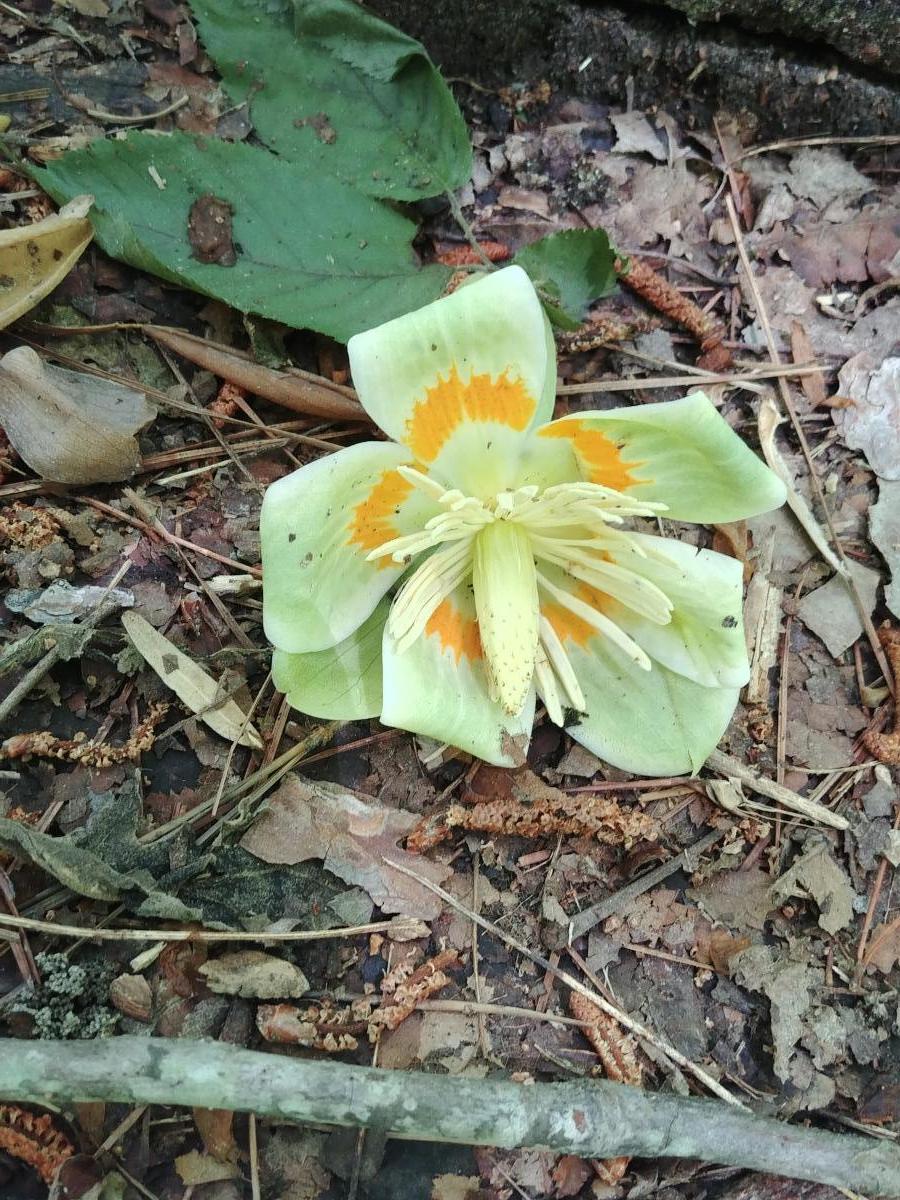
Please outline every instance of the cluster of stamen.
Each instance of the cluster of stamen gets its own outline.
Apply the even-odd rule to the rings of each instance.
[[[586,586],[581,592],[601,593],[652,622],[664,625],[671,620],[672,603],[658,587],[640,573],[620,564],[616,558],[647,557],[645,548],[623,525],[629,517],[654,517],[666,505],[641,501],[599,484],[577,481],[545,487],[531,484],[500,493],[487,502],[446,487],[413,467],[396,468],[404,479],[437,502],[441,511],[429,519],[420,531],[389,540],[369,553],[370,561],[386,557],[405,565],[423,553],[427,555],[402,585],[392,604],[388,625],[401,653],[422,635],[436,608],[472,574],[478,535],[497,522],[513,522],[526,535],[534,564],[535,604],[540,609],[540,596],[607,637],[643,669],[650,669],[650,659],[626,632],[594,605],[548,578],[547,567],[557,568]],[[531,661],[517,664],[525,669],[525,679],[534,679],[551,719],[562,726],[565,707],[584,712],[585,699],[564,644],[548,617],[538,613],[536,645],[521,648]],[[475,598],[492,690],[509,712],[521,707],[518,692],[510,703],[485,637],[477,585]]]

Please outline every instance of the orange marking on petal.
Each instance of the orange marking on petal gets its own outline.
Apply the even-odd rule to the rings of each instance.
[[[439,637],[442,651],[449,650],[453,653],[457,663],[464,657],[470,661],[482,658],[483,652],[477,622],[474,618],[464,616],[449,599],[444,599],[429,619],[425,628],[425,634]]]
[[[376,549],[386,542],[401,535],[392,521],[399,511],[400,506],[413,489],[413,485],[406,480],[393,468],[384,472],[372,488],[367,498],[354,508],[349,527],[349,544],[357,546],[366,552]],[[395,566],[390,556],[376,560],[375,565],[380,569]]]
[[[574,451],[587,472],[589,481],[620,491],[648,480],[637,480],[631,473],[632,468],[641,467],[641,462],[624,462],[619,446],[603,433],[590,427],[586,421],[555,421],[539,430],[542,437],[566,438],[571,441]]]
[[[417,457],[425,462],[433,461],[457,428],[466,421],[500,423],[522,432],[527,428],[536,410],[536,402],[520,379],[511,379],[506,372],[495,378],[486,373],[472,375],[468,381],[462,381],[454,365],[448,378],[440,378],[434,386],[427,389],[425,398],[415,404],[406,426],[406,441]]]
[[[558,602],[552,601],[541,605],[541,614],[548,620],[561,641],[570,640],[583,647],[591,637],[599,636],[599,630]],[[573,593],[576,597],[598,611],[603,612],[610,608],[612,602],[608,596],[581,582]]]

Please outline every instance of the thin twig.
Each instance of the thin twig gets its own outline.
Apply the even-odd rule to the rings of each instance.
[[[459,226],[470,246],[478,256],[483,266],[488,270],[495,270],[495,265],[491,261],[480,244],[471,225],[465,215],[458,198],[453,190],[447,190],[445,194],[453,216]]]
[[[607,917],[627,907],[637,898],[685,866],[725,837],[727,830],[723,828],[713,830],[666,862],[641,876],[626,886],[572,918],[569,929],[569,941],[571,942],[587,933]]]
[[[60,659],[59,647],[52,647],[27,673],[0,704],[0,723],[6,720],[24,698],[56,664]],[[129,559],[119,569],[107,585],[96,607],[83,621],[73,627],[79,630],[92,629],[107,613],[105,599],[124,577],[134,564]]]
[[[752,157],[768,153],[814,146],[841,145],[873,145],[889,146],[900,144],[900,135],[843,136],[832,136],[822,135],[784,139],[774,142],[748,148],[728,161],[726,165],[731,166]]]
[[[271,682],[272,674],[270,670],[261,686],[258,690],[235,736],[230,743],[225,763],[222,768],[211,812],[214,818],[217,814],[219,805],[221,801],[230,771],[233,758],[238,746],[246,733],[262,697]]]
[[[137,125],[154,121],[179,110],[189,103],[190,97],[186,94],[155,112],[129,116],[112,113],[102,109],[96,108],[85,109],[86,115],[107,123],[125,125]]]
[[[249,1117],[249,1128],[248,1133],[251,1182],[251,1194],[252,1200],[261,1200],[257,1139],[257,1126],[255,1113],[251,1113]]]
[[[428,935],[428,926],[418,919],[401,917],[355,926],[323,930],[268,931],[254,932],[195,929],[122,929],[75,926],[0,913],[0,926],[45,934],[58,938],[76,938],[87,941],[132,942],[158,942],[238,943],[305,942],[351,937],[376,933],[388,933],[397,940],[405,940]]]
[[[799,367],[792,365],[778,365],[774,369],[764,368],[740,374],[731,374],[704,372],[700,374],[681,375],[647,378],[620,379],[598,378],[586,383],[562,385],[557,388],[557,395],[583,394],[599,391],[609,392],[654,389],[673,387],[687,387],[706,384],[723,384],[737,388],[746,384],[760,382],[771,378],[792,377],[822,373],[822,368],[818,366]]]
[[[835,813],[811,797],[805,797],[757,773],[740,761],[715,749],[709,756],[706,766],[727,778],[736,778],[752,790],[773,800],[795,813],[808,817],[812,820],[839,830],[848,829],[848,821],[843,816]]]

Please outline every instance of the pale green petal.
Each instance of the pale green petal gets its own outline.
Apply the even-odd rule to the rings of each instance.
[[[650,672],[640,668],[601,635],[590,639],[584,646],[566,644],[576,675],[585,695],[587,711],[581,717],[580,723],[567,726],[567,732],[579,743],[615,767],[642,776],[663,776],[697,772],[715,747],[728,726],[739,698],[737,688],[705,688],[654,663]]]
[[[521,268],[513,266],[481,277],[428,306],[352,338],[348,346],[353,379],[363,406],[387,434],[409,446],[416,460],[453,485],[467,490],[457,472],[468,467],[473,454],[484,453],[498,473],[495,490],[509,485],[524,432],[551,417],[555,388],[555,353],[542,307],[530,279]],[[466,429],[478,425],[484,436],[474,438]],[[492,434],[506,435],[503,445],[492,444]]]
[[[392,443],[372,442],[356,445],[310,463],[271,485],[265,493],[260,520],[263,574],[263,613],[266,636],[279,649],[293,654],[330,648],[353,632],[370,614],[405,568],[386,557],[370,563],[365,556],[379,542],[420,529],[437,510],[437,504],[398,476],[394,468],[411,460],[408,451]]]
[[[674,604],[671,622],[664,626],[638,616],[620,604],[607,614],[636,641],[652,659],[673,671],[707,687],[741,688],[750,678],[742,614],[743,566],[736,559],[671,539],[645,535],[631,535],[648,554],[644,558],[617,552],[616,561],[642,575],[660,588]]]
[[[676,401],[573,414],[543,428],[539,436],[570,441],[586,477],[644,500],[662,502],[669,506],[666,515],[674,519],[710,523],[728,522],[756,515],[781,506],[785,499],[785,486],[729,426],[702,391]]]
[[[491,697],[475,621],[475,611],[470,589],[463,584],[440,607],[425,631],[409,648],[399,654],[389,630],[385,629],[383,648],[383,706],[381,719],[384,724],[422,734],[466,751],[495,766],[516,766],[524,761],[533,723],[535,699],[532,689],[519,716],[509,717]]]
[[[382,635],[390,603],[385,599],[380,602],[370,617],[346,639],[329,649],[303,654],[292,654],[275,649],[272,661],[273,680],[277,689],[285,694],[294,709],[314,717],[332,720],[356,720],[378,716],[382,706]]]

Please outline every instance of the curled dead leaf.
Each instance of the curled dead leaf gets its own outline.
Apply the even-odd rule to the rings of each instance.
[[[236,701],[223,695],[217,681],[187,655],[137,613],[129,612],[123,615],[122,622],[134,646],[167,686],[171,688],[183,703],[216,732],[230,741],[258,750],[263,748],[262,740]]]
[[[193,1149],[187,1153],[178,1157],[173,1161],[180,1180],[188,1187],[196,1187],[201,1185],[222,1182],[238,1178],[240,1173],[236,1166],[231,1163],[220,1161],[212,1156]]]
[[[60,212],[34,224],[0,231],[0,328],[5,327],[32,308],[61,282],[77,261],[92,238],[92,226],[86,215],[94,198],[89,196],[79,196],[70,201]]]
[[[255,949],[246,949],[223,955],[207,962],[199,968],[199,972],[205,979],[210,990],[217,993],[265,1000],[289,997],[298,997],[309,990],[309,981],[301,970],[292,963]]]
[[[119,481],[130,477],[141,463],[136,434],[156,417],[156,409],[142,394],[126,385],[46,365],[30,347],[20,346],[0,358],[0,422],[17,453],[41,478],[65,484],[82,484]]]
[[[383,912],[410,915],[420,919],[433,919],[441,913],[442,902],[424,885],[396,870],[388,860],[396,860],[438,885],[451,873],[448,867],[399,849],[398,844],[418,822],[413,814],[367,802],[338,785],[290,775],[269,798],[266,808],[240,841],[243,848],[267,863],[295,864],[315,857],[322,860],[326,869],[349,884],[362,887]]]

